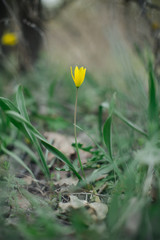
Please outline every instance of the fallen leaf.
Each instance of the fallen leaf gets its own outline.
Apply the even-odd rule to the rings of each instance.
[[[31,185],[33,180],[35,180],[30,176],[26,176],[22,178],[23,180],[26,184],[27,185]]]
[[[54,185],[58,185],[61,186],[65,185],[68,186],[75,185],[76,186],[78,182],[78,179],[77,178],[69,177],[68,178],[64,178],[59,180],[59,181],[54,182]]]
[[[76,209],[80,208],[85,206],[87,202],[84,200],[79,200],[78,197],[71,195],[70,197],[70,201],[66,203],[62,203],[62,202],[59,203],[59,207],[65,212],[71,208]]]
[[[74,148],[73,146],[72,148],[72,143],[76,142],[75,141],[74,137],[70,136],[68,136],[58,133],[51,132],[47,132],[44,134],[47,139],[49,142],[53,142],[54,147],[55,147],[62,152],[69,158],[72,159],[74,155],[74,158],[76,158],[76,152]],[[87,159],[91,157],[91,153],[84,151],[80,149],[79,149],[81,160],[82,164],[83,164],[87,163]],[[83,134],[81,134],[78,138],[78,142],[84,142],[83,140],[87,138],[83,136],[85,135]],[[48,159],[50,162],[53,158],[55,156],[51,153],[49,153],[48,155]],[[87,142],[86,140],[85,142]]]
[[[95,210],[96,214],[97,220],[102,220],[106,217],[108,210],[108,206],[106,204],[98,202],[92,202],[94,203],[90,203],[89,206]]]
[[[16,205],[17,203],[18,207],[24,210],[27,210],[30,206],[30,202],[23,196],[19,194],[18,195],[16,201]]]
[[[106,216],[108,212],[108,206],[106,204],[99,202],[88,203],[86,200],[81,200],[76,196],[70,195],[69,198],[69,202],[68,200],[65,202],[60,202],[59,205],[60,209],[64,212],[66,212],[70,210],[71,209],[77,209],[82,207],[86,207],[86,208],[88,212],[92,217],[93,219],[97,221],[98,219],[99,221],[103,220]],[[67,196],[68,198],[68,195]]]
[[[70,157],[73,153],[74,155],[75,151],[73,147],[72,146],[73,141],[74,143],[74,138],[70,136],[68,136],[58,133],[51,132],[47,132],[44,134],[47,139],[50,143],[53,142],[54,147],[55,147],[60,151],[64,153],[67,157]],[[54,155],[50,153],[49,152],[48,159],[49,160],[51,160],[52,159]]]

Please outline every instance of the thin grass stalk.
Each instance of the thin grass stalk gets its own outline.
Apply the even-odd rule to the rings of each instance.
[[[84,171],[80,157],[78,146],[77,139],[77,135],[76,122],[77,112],[77,108],[78,94],[78,86],[76,89],[76,98],[75,102],[74,117],[74,128],[75,142],[76,150],[78,157],[79,163],[82,173],[82,174],[85,179],[85,175]]]

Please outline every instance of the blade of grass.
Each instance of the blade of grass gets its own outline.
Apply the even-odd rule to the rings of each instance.
[[[157,131],[158,125],[158,103],[156,95],[156,81],[154,73],[153,66],[151,61],[150,59],[148,68],[149,74],[148,82],[149,88],[149,97],[148,108],[149,124],[148,129],[149,127],[149,132],[151,136]]]
[[[28,146],[21,142],[17,140],[14,142],[14,144],[15,146],[20,149],[27,153],[31,158],[32,160],[38,164],[39,164],[39,160],[38,162],[37,157],[35,154]]]
[[[115,110],[114,110],[113,114],[114,114],[122,121],[134,130],[146,137],[148,137],[148,135],[145,131],[135,124],[133,123],[121,114],[119,111]],[[102,107],[108,109],[109,109],[109,104],[106,102],[105,102],[101,104]],[[103,112],[100,113],[103,114]]]
[[[44,146],[58,158],[69,166],[69,167],[80,180],[82,179],[81,177],[75,169],[71,162],[70,161],[64,154],[47,142],[47,140],[34,128],[30,122],[29,122],[23,117],[19,114],[13,111],[6,111],[6,113],[9,118],[13,123],[14,125],[14,121],[21,122],[19,123],[24,123],[36,137],[37,138],[39,139]]]
[[[148,137],[147,133],[145,132],[135,124],[133,123],[122,115],[121,113],[115,110],[114,113],[117,117],[130,127],[134,130],[140,133],[146,137]]]
[[[113,161],[113,162],[101,167],[101,168],[94,170],[91,175],[89,175],[86,179],[87,183],[92,183],[96,181],[98,179],[104,175],[108,174],[113,171],[115,172],[115,161]],[[124,158],[122,159],[120,159],[116,164],[117,171],[116,169],[117,174],[119,177],[123,175],[120,174],[119,168],[118,170],[118,166],[120,166],[125,163],[126,163],[127,160]],[[82,185],[86,183],[84,182],[83,184],[83,181],[80,185],[82,184]]]
[[[149,118],[152,122],[152,120],[157,120],[157,105],[156,92],[155,77],[153,69],[152,63],[150,60],[148,69],[149,71],[149,84],[148,82],[149,86],[149,104],[148,108],[149,114]]]
[[[76,127],[85,133],[89,138],[90,140],[91,138],[91,140],[95,145],[95,147],[96,145],[98,149],[104,154],[105,158],[108,162],[112,162],[111,161],[106,152],[92,137],[88,134],[86,130],[83,129],[77,125],[76,126]]]
[[[5,153],[11,157],[16,161],[28,171],[35,180],[35,177],[33,173],[23,161],[16,155],[12,152],[7,149],[2,145],[1,146],[1,150]]]
[[[5,111],[10,110],[17,112],[19,112],[18,108],[8,99],[6,98],[0,97],[0,104],[1,108]]]
[[[109,163],[109,167],[111,163],[113,166],[114,173],[115,171],[119,177],[121,175],[117,165],[115,161],[112,160],[114,159],[112,159],[107,155],[105,150],[97,143],[96,142],[85,130],[80,127],[76,125],[76,127],[80,129],[82,131],[90,138],[100,151],[104,154],[105,160],[107,160],[110,164]]]
[[[112,97],[111,101],[109,105],[109,116],[106,121],[103,128],[103,135],[104,141],[107,147],[111,160],[113,160],[112,151],[112,115],[114,111],[115,108],[116,94],[115,92]]]
[[[41,162],[43,171],[47,178],[50,178],[50,174],[49,169],[47,165],[46,160],[43,154],[43,152],[39,143],[37,139],[34,135],[34,134],[31,133],[25,124],[24,125],[24,126],[30,137],[31,142],[32,142],[36,149],[39,155]],[[23,86],[19,85],[17,90],[16,97],[18,107],[21,114],[29,123],[30,121],[25,104],[24,96],[23,94],[22,87]]]
[[[22,89],[22,87],[23,86],[19,85],[16,93],[16,99],[18,107],[19,110],[21,114],[24,118],[30,122],[30,120],[26,109],[24,97]]]
[[[107,147],[109,154],[110,157],[113,161],[112,152],[112,115],[110,115],[107,119],[104,125],[103,131],[103,135],[104,141]]]
[[[102,127],[102,120],[103,112],[103,108],[100,104],[98,111],[98,123],[99,131],[100,143],[104,142],[103,141]]]
[[[13,104],[10,100],[6,98],[0,97],[0,106],[4,112],[10,110],[10,111],[14,111],[18,113],[19,113],[19,111],[17,107],[16,108],[15,104]],[[13,124],[20,130],[29,138],[29,136],[27,132],[23,127],[22,124],[17,122],[13,120]]]

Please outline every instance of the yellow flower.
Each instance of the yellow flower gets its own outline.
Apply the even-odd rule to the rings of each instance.
[[[72,67],[70,67],[71,71],[71,75],[74,81],[76,87],[79,88],[83,82],[85,77],[86,69],[87,68],[80,67],[82,68],[78,68],[76,65],[74,72],[74,76],[73,77]]]
[[[157,30],[160,28],[159,24],[157,22],[153,22],[152,25],[152,29],[156,31]]]
[[[9,33],[4,33],[1,39],[1,43],[4,45],[13,46],[17,44],[18,40],[18,39],[15,33],[11,33],[7,32]]]

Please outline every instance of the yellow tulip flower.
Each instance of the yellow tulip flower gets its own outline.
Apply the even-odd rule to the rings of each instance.
[[[12,46],[16,45],[18,43],[18,39],[15,33],[11,33],[7,32],[9,33],[4,33],[1,39],[1,42],[3,45]]]
[[[71,75],[74,81],[76,87],[79,88],[83,82],[85,77],[86,70],[87,69],[83,67],[79,68],[77,67],[79,66],[76,66],[74,72],[74,76],[73,74],[72,67],[70,67],[71,71]]]
[[[84,180],[85,179],[85,175],[83,167],[80,156],[79,152],[77,139],[76,124],[77,108],[78,92],[79,87],[80,87],[84,80],[86,71],[86,67],[85,69],[84,67],[78,68],[78,66],[76,66],[74,72],[74,76],[73,74],[72,67],[70,67],[71,71],[71,75],[75,84],[76,88],[76,98],[75,102],[74,119],[74,127],[75,143],[76,149],[79,163]]]

